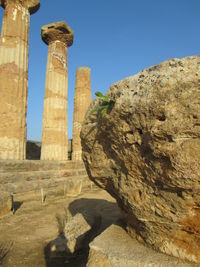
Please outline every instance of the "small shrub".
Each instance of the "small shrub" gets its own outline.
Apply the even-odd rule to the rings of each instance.
[[[13,244],[12,242],[8,242],[7,244],[0,244],[0,265],[3,264],[3,263],[6,259],[6,257],[11,249]]]
[[[94,112],[100,112],[101,116],[103,117],[111,111],[115,103],[116,102],[112,99],[104,95],[100,92],[96,92],[95,94],[98,98],[100,100],[98,104],[94,106],[94,107],[91,112],[93,113]]]

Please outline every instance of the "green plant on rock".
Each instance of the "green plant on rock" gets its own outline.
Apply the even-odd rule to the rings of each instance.
[[[94,112],[100,112],[101,116],[103,117],[111,111],[115,103],[116,102],[112,99],[104,95],[100,92],[96,92],[95,94],[98,98],[99,99],[99,103],[96,105],[94,107],[91,112],[93,113]]]

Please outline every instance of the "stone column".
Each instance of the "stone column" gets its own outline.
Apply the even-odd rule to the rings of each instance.
[[[0,159],[12,159],[21,160],[25,159],[26,154],[26,125],[27,103],[28,77],[28,67],[29,45],[29,27],[30,15],[39,9],[39,0],[1,0],[0,5],[5,9],[0,40]]]
[[[68,142],[67,119],[67,103],[68,85],[67,62],[67,47],[71,46],[73,42],[73,33],[69,26],[64,22],[57,22],[55,23],[49,24],[42,27],[41,31],[42,39],[48,46],[48,54],[46,76],[45,92],[43,116],[42,142],[41,157],[42,160],[68,160]]]
[[[86,113],[92,100],[91,87],[91,72],[90,68],[86,67],[81,67],[77,69],[76,76],[75,94],[74,99],[74,103],[73,124],[73,145],[72,160],[77,161],[83,160],[82,159],[82,151],[80,135],[81,127]]]

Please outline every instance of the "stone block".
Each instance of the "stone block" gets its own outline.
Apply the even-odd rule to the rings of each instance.
[[[130,237],[122,227],[116,225],[112,225],[93,240],[90,244],[89,261],[88,259],[87,267],[197,267],[198,265],[182,261],[176,258],[155,251],[147,247],[140,243],[135,239],[130,238]]]
[[[101,220],[101,216],[93,216],[86,213],[80,214],[82,213],[77,213],[76,215],[72,217],[67,221],[63,232],[58,238],[53,241],[52,242],[50,246],[50,251],[56,255],[57,254],[65,251],[67,253],[72,254],[75,252],[88,246],[89,241],[93,238],[97,231],[100,225]]]

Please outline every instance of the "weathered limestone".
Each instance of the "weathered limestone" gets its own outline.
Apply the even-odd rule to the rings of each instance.
[[[200,56],[169,60],[156,66],[147,69],[134,76],[125,79],[116,83],[109,89],[107,96],[114,101],[114,106],[104,117],[100,111],[96,114],[89,111],[83,124],[81,133],[83,153],[83,158],[89,176],[95,183],[109,192],[117,201],[125,217],[129,234],[159,251],[200,264],[200,129]],[[101,100],[96,100],[93,105],[101,105]]]
[[[80,135],[81,128],[85,115],[92,100],[91,87],[91,72],[90,68],[86,67],[81,67],[77,69],[76,76],[76,84],[75,89],[74,104],[73,125],[73,147],[72,160],[73,160],[77,161],[82,160],[82,151]]]
[[[55,23],[49,24],[42,27],[41,31],[42,39],[48,46],[48,54],[46,75],[45,96],[44,101],[43,120],[42,139],[41,160],[68,160],[68,143],[67,120],[67,99],[68,89],[67,60],[67,47],[71,46],[73,42],[73,33],[69,26],[67,26],[65,22],[57,22]]]
[[[1,0],[0,4],[5,10],[0,41],[0,113],[1,117],[0,124],[0,159],[12,159],[21,160],[25,159],[26,147],[26,125],[27,103],[28,77],[28,66],[29,44],[29,27],[30,15],[39,9],[39,0],[28,0],[24,1],[16,0]]]
[[[141,244],[135,239],[130,238],[125,230],[121,227],[113,224],[109,227],[92,241],[89,246],[90,246],[89,258],[88,260],[87,267],[150,267],[198,267],[199,265],[182,261],[178,259],[155,251]]]

